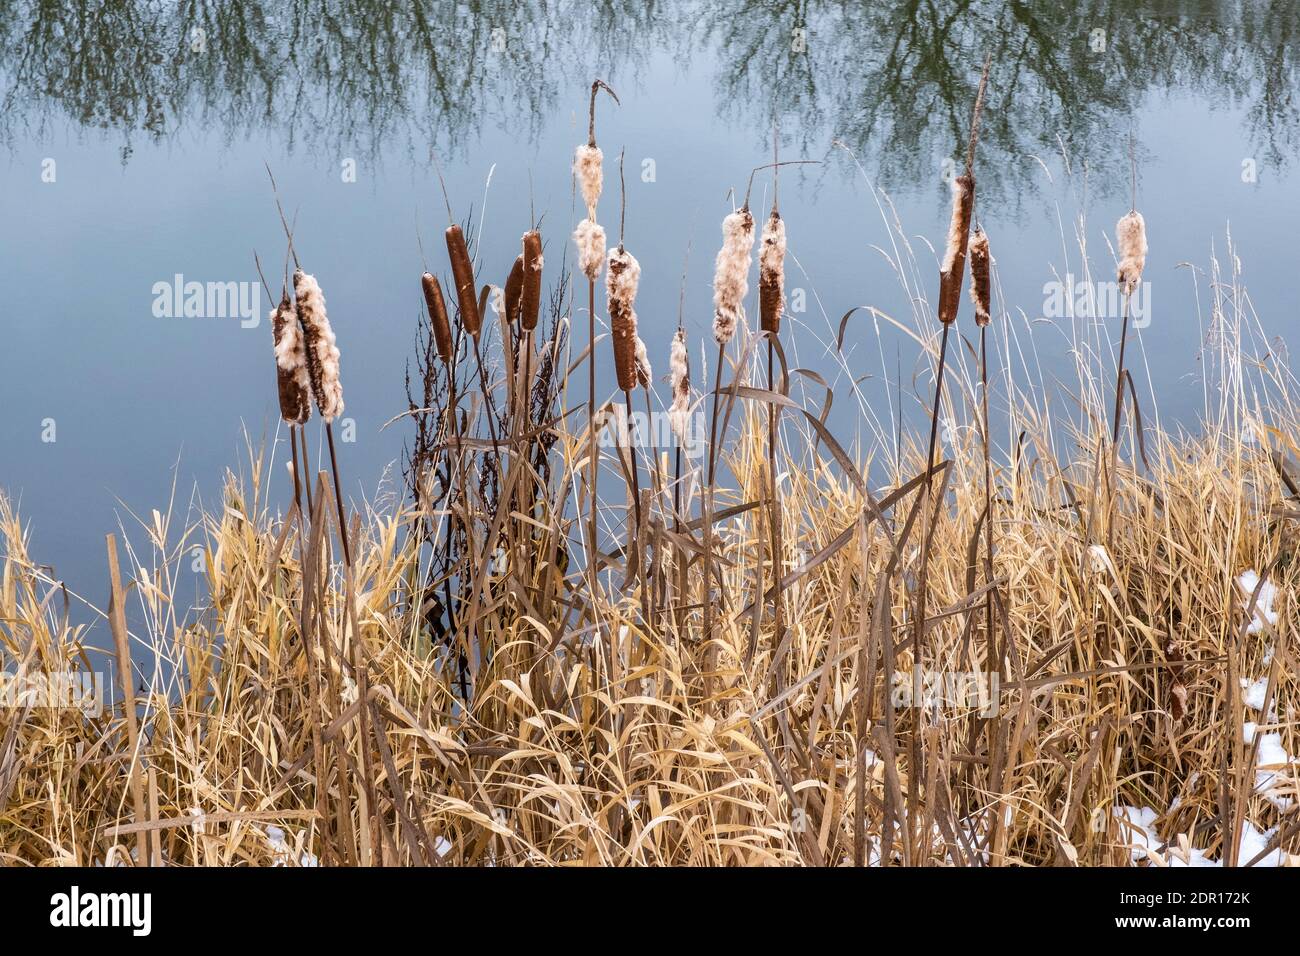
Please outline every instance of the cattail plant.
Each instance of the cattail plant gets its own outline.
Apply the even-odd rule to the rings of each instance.
[[[341,484],[331,423],[344,411],[340,371],[341,356],[327,313],[323,293],[315,277],[297,268],[292,276],[298,317],[304,334],[306,361],[311,387],[319,413],[325,422],[339,522],[339,529],[346,565],[351,568],[351,552],[341,493]]]
[[[1112,438],[1114,446],[1118,444],[1122,410],[1122,391],[1125,371],[1124,362],[1131,297],[1139,286],[1148,248],[1144,218],[1132,206],[1130,211],[1118,220],[1116,228],[1117,245],[1120,257],[1117,279],[1125,298],[1125,302],[1117,373],[1116,396]]]
[[[712,401],[708,456],[707,478],[704,490],[704,557],[702,587],[703,624],[706,641],[712,630],[712,610],[711,591],[713,528],[713,495],[718,454],[718,421],[722,375],[726,348],[735,333],[738,323],[744,319],[743,301],[748,289],[748,278],[754,240],[754,219],[749,209],[747,194],[745,205],[727,215],[722,222],[723,243],[715,258],[713,337],[718,346],[718,357]],[[711,670],[712,652],[706,670]]]
[[[776,165],[777,140],[774,132],[774,187],[772,208],[762,231],[760,254],[759,302],[760,306],[760,326],[767,338],[767,385],[769,392],[775,392],[774,351],[783,311],[784,261],[786,250],[786,228],[779,211],[778,195],[779,169]],[[771,559],[773,582],[773,613],[775,625],[774,646],[780,648],[784,637],[784,612],[782,586],[783,561],[782,518],[777,480],[776,459],[779,409],[774,401],[768,401],[768,484],[770,511]],[[780,670],[773,666],[774,677],[780,681]]]
[[[712,611],[709,597],[712,557],[712,519],[713,493],[719,447],[717,433],[721,382],[726,347],[733,337],[738,324],[745,320],[744,299],[748,292],[748,284],[755,238],[754,218],[748,205],[755,173],[762,169],[811,162],[799,160],[757,166],[751,171],[742,206],[727,215],[722,222],[723,242],[716,256],[713,283],[714,320],[713,335],[719,347],[709,435],[708,469],[704,500],[705,506],[703,604],[705,635],[711,630]]]
[[[573,169],[581,189],[587,214],[575,229],[573,237],[578,250],[579,265],[588,282],[589,343],[587,360],[589,384],[588,399],[588,425],[590,432],[589,475],[588,479],[590,499],[588,530],[588,546],[593,586],[594,578],[597,525],[597,487],[599,460],[596,432],[595,284],[605,257],[606,241],[605,230],[597,222],[597,207],[603,184],[603,155],[597,143],[595,132],[595,108],[598,93],[603,90],[619,105],[619,99],[614,90],[602,80],[594,79],[590,89],[588,141],[576,148]]]
[[[994,540],[992,502],[991,442],[988,390],[987,341],[987,328],[991,319],[991,258],[987,234],[978,223],[969,245],[969,255],[971,267],[971,298],[974,306],[976,323],[980,330],[980,346],[981,406],[984,470],[984,528],[986,563],[986,582],[991,585],[993,580]],[[994,623],[993,593],[991,589],[985,598],[986,633],[993,659],[1001,667],[1002,653],[993,647]]]
[[[473,263],[462,228],[455,220],[435,153],[433,158],[450,224],[444,233],[456,292],[456,298],[461,327],[471,338],[489,432],[496,457],[498,474],[501,469],[498,437],[496,427],[496,413],[492,390],[489,385],[482,357],[481,339],[482,323],[482,310],[477,297]]]
[[[974,161],[980,121],[991,58],[986,57],[973,110],[964,173],[953,180],[953,202],[946,249],[939,276],[940,291],[937,315],[942,327],[925,473],[924,493],[928,499],[922,543],[911,643],[913,672],[920,675],[922,667],[922,639],[924,634],[928,591],[928,564],[938,506],[933,493],[933,471],[949,332],[957,318],[975,196]],[[922,770],[920,759],[920,728],[911,734],[909,785],[909,816],[916,816]]]
[[[624,395],[629,418],[633,406],[631,393],[640,383],[643,369],[648,383],[649,369],[648,359],[644,358],[644,347],[638,335],[635,302],[641,271],[639,263],[624,246],[620,228],[620,241],[615,250],[609,253],[606,268],[607,305],[610,321],[617,382]],[[636,529],[641,526],[641,509],[637,460],[633,450],[629,464]],[[648,596],[644,584],[644,568],[637,550],[637,571],[642,580],[642,607],[648,610]],[[621,219],[625,219],[626,197],[624,188],[621,201],[624,213]],[[620,153],[620,181],[623,173],[622,157]],[[635,550],[629,547],[629,556]]]

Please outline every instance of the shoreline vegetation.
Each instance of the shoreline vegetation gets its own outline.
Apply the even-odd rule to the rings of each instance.
[[[0,862],[13,865],[1300,865],[1295,703],[1300,675],[1293,632],[1299,415],[1291,372],[1264,340],[1236,268],[1210,267],[1202,362],[1207,396],[1198,434],[1166,432],[1133,381],[1143,355],[1124,315],[1060,326],[1078,376],[1066,415],[1049,404],[1026,319],[1002,299],[996,249],[1016,239],[983,231],[976,182],[980,82],[955,197],[937,284],[874,186],[911,316],[849,310],[822,344],[848,374],[839,394],[817,373],[791,366],[784,345],[811,332],[783,311],[785,257],[800,241],[777,207],[779,156],[754,168],[774,181],[770,209],[750,208],[753,177],[723,220],[714,278],[714,356],[690,355],[681,317],[671,342],[642,339],[635,314],[638,284],[678,281],[636,261],[636,216],[597,141],[597,108],[619,109],[615,91],[596,80],[573,175],[586,214],[569,237],[531,209],[514,263],[480,262],[475,223],[457,219],[446,191],[446,259],[426,257],[416,349],[406,377],[407,409],[385,426],[409,429],[402,498],[349,507],[330,423],[342,411],[349,323],[326,318],[327,277],[309,274],[311,238],[285,221],[284,280],[271,317],[278,399],[292,457],[287,475],[278,442],[249,450],[245,477],[228,476],[221,509],[187,517],[155,511],[136,545],[108,536],[108,620],[121,679],[100,714],[13,694],[0,711]],[[69,596],[28,551],[26,524],[0,495],[0,664],[19,675],[86,675],[103,671],[67,614]],[[848,354],[884,321],[908,333],[933,373],[928,436],[888,431],[860,393]],[[1132,153],[1132,202],[1111,249],[1126,304],[1150,263]],[[831,405],[859,409],[858,443],[843,442],[829,425]],[[201,559],[204,595],[195,607],[180,569]],[[308,442],[328,442],[330,471],[311,474]],[[668,362],[670,388],[655,380],[653,361]],[[1146,336],[1175,335],[1167,315]],[[667,433],[627,425],[669,420]],[[1094,281],[1085,248],[1079,275]]]

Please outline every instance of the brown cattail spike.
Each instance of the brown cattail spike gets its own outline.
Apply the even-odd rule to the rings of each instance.
[[[971,297],[975,307],[975,318],[978,326],[983,327],[989,323],[991,315],[991,278],[990,273],[991,261],[987,235],[978,225],[969,243],[969,253],[971,264]]]
[[[436,277],[426,271],[422,276],[422,286],[437,351],[443,362],[450,365],[452,357],[452,339],[446,307],[440,285]]]
[[[786,235],[784,222],[774,207],[763,229],[760,256],[760,321],[762,330],[774,334],[779,334],[783,310],[784,258],[786,250]]]
[[[524,271],[524,257],[521,255],[516,257],[506,282],[503,293],[506,318],[512,325],[519,321],[522,303]]]
[[[953,180],[953,207],[946,251],[940,274],[940,289],[938,313],[940,321],[946,324],[953,322],[957,317],[968,246],[975,187],[973,175],[967,172]]]
[[[304,337],[294,307],[286,293],[271,316],[276,360],[279,403],[282,419],[289,424],[305,424],[311,416],[311,388],[308,370]]]
[[[620,389],[629,392],[638,386],[637,349],[637,319],[634,307],[640,272],[639,262],[623,248],[618,248],[609,254],[606,275],[608,312],[610,317],[617,379]]]
[[[459,225],[453,224],[446,231],[446,241],[454,279],[461,324],[470,335],[477,337],[481,328],[481,316],[479,311],[472,265],[463,233]]]
[[[531,230],[523,235],[522,274],[522,294],[520,322],[524,330],[531,331],[536,328],[539,316],[541,297],[541,282],[543,265],[542,242],[539,230]]]

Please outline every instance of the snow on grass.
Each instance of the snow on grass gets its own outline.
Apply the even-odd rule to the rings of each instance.
[[[1277,595],[1277,588],[1269,581],[1265,580],[1260,590],[1255,606],[1253,618],[1247,628],[1247,633],[1252,634],[1259,633],[1265,625],[1276,625],[1279,616],[1273,609],[1273,603]],[[1237,581],[1245,600],[1248,605],[1256,588],[1260,584],[1260,578],[1257,572],[1253,569],[1242,572]]]

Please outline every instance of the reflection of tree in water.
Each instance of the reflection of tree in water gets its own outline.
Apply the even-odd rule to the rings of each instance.
[[[0,0],[0,136],[66,116],[82,126],[160,138],[187,126],[219,128],[231,137],[270,128],[293,142],[366,151],[401,138],[422,148],[435,133],[461,148],[488,122],[528,136],[595,73],[632,76],[656,48],[711,63],[721,108],[752,128],[755,148],[766,143],[774,120],[803,151],[821,152],[833,136],[879,161],[875,171],[886,185],[917,184],[919,171],[939,172],[941,159],[959,153],[983,56],[993,57],[979,178],[984,185],[1014,188],[1034,173],[1031,157],[1063,150],[1092,170],[1093,180],[1121,181],[1131,114],[1144,98],[1173,88],[1245,110],[1248,144],[1262,162],[1282,164],[1297,144],[1300,5],[1291,0],[1202,0],[1171,14],[1159,0],[1084,0],[1062,5],[1015,0],[901,0],[889,4],[838,0],[699,0],[666,6],[629,0],[472,0],[464,4],[418,0],[399,6],[350,0],[308,0],[295,4],[108,0],[96,5]],[[1105,51],[1093,49],[1094,31],[1105,31]],[[806,52],[797,52],[796,29],[806,30]]]
[[[531,137],[551,110],[560,91],[582,87],[595,69],[632,68],[646,56],[657,30],[654,6],[631,0],[558,4],[479,0],[464,4],[417,0],[401,6],[346,0],[292,3],[225,3],[212,0],[174,4],[114,0],[91,7],[26,0],[0,0],[0,74],[4,89],[0,135],[12,138],[17,124],[43,133],[52,119],[69,118],[80,125],[161,139],[183,127],[218,128],[230,136],[274,129],[292,143],[371,150],[402,136],[426,146],[435,133],[459,148],[489,121]]]
[[[795,134],[801,150],[822,150],[832,136],[878,159],[877,175],[885,185],[915,185],[919,171],[940,172],[942,159],[960,155],[984,55],[992,54],[989,100],[984,115],[980,176],[983,186],[1017,187],[1034,172],[1031,156],[1066,151],[1073,161],[1087,163],[1094,181],[1126,183],[1126,147],[1131,115],[1145,97],[1171,89],[1191,91],[1212,104],[1245,106],[1250,144],[1243,142],[1243,153],[1258,148],[1264,162],[1282,165],[1295,145],[1300,118],[1294,95],[1300,75],[1300,5],[1291,0],[1212,1],[1179,5],[1183,12],[1169,13],[1169,3],[1090,0],[1058,4],[987,0],[920,0],[866,4],[842,0],[723,0],[713,5],[712,39],[719,46],[718,93],[723,108],[742,112],[755,128],[755,143],[763,141],[773,120]],[[806,52],[796,52],[796,29],[806,30]],[[1104,36],[1104,51],[1093,47]]]

